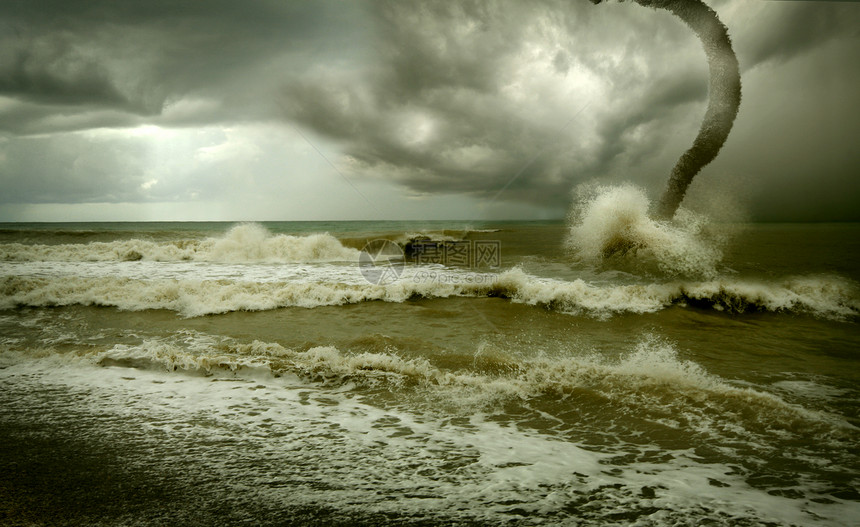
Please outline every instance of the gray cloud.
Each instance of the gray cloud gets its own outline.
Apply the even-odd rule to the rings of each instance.
[[[32,1],[0,3],[0,178],[6,203],[172,200],[207,192],[218,180],[197,166],[175,171],[185,175],[143,190],[154,169],[146,150],[134,138],[105,140],[77,132],[106,127],[119,129],[147,124],[180,128],[282,121],[287,131],[296,125],[340,146],[343,155],[332,159],[354,181],[389,182],[418,195],[459,195],[533,204],[561,214],[569,204],[571,188],[581,181],[634,181],[658,193],[672,167],[695,135],[707,104],[708,71],[702,47],[690,30],[672,16],[631,3],[546,0],[525,3],[512,0],[319,2]],[[860,104],[849,94],[855,75],[860,9],[847,3],[713,1],[713,6],[729,28],[742,69],[746,91],[736,127],[721,155],[701,175],[691,192],[703,193],[716,179],[738,179],[756,217],[825,216],[837,208],[839,219],[859,216],[855,192],[816,193],[814,203],[802,206],[811,176],[799,166],[828,166],[825,177],[834,189],[852,189],[856,158],[850,145]],[[800,144],[791,128],[806,123],[827,130],[807,138],[808,161],[788,163],[785,155]],[[837,113],[821,113],[808,93],[844,98]],[[836,56],[843,71],[827,68],[826,56]],[[259,166],[274,167],[285,163],[272,157]]]
[[[97,104],[111,106],[128,106],[130,101],[111,82],[107,71],[91,58],[74,49],[66,42],[58,39],[52,41],[29,43],[21,47],[4,47],[0,61],[3,65],[0,74],[0,93],[19,97],[24,100],[50,104]]]
[[[677,158],[696,134],[691,125],[701,120],[707,98],[707,68],[702,47],[689,30],[669,15],[629,4],[592,6],[588,3],[533,2],[525,6],[513,2],[474,2],[454,6],[446,3],[375,3],[377,60],[362,70],[342,74],[329,68],[290,83],[285,92],[291,119],[345,142],[351,169],[368,176],[392,180],[422,192],[459,192],[486,199],[506,188],[503,198],[561,208],[567,205],[571,187],[582,181],[629,179],[658,190]],[[833,42],[856,42],[857,6],[755,6],[748,9],[743,2],[717,3],[727,13],[731,31],[747,47],[740,57],[747,70],[755,66],[787,64]],[[756,177],[761,181],[775,182],[794,170],[775,160]],[[781,192],[773,192],[759,211],[771,216]],[[558,89],[571,79],[592,79],[589,88]],[[749,99],[741,111],[756,115],[758,100]],[[586,104],[588,112],[566,128],[566,121]],[[821,79],[808,79],[790,88],[797,91]],[[755,148],[732,143],[737,149]],[[719,171],[706,168],[705,176]]]
[[[354,33],[348,24],[349,7],[338,7],[335,3],[275,2],[184,2],[162,1],[142,2],[110,1],[75,2],[37,1],[4,3],[0,10],[0,95],[22,103],[41,104],[44,112],[88,114],[89,119],[81,119],[81,127],[136,125],[143,120],[183,125],[254,119],[271,114],[272,90],[291,69],[343,48],[345,39]],[[0,128],[15,133],[49,133],[55,130],[35,112],[13,110],[0,114]],[[175,122],[164,115],[171,105],[188,97],[216,101],[217,107],[208,106],[206,113]],[[115,110],[102,124],[94,114],[103,110]],[[266,96],[267,105],[261,104],[261,94]]]
[[[504,197],[563,208],[568,203],[570,186],[578,181],[610,175],[621,152],[643,155],[645,139],[632,136],[680,105],[705,101],[707,94],[707,67],[694,65],[701,53],[684,51],[697,41],[678,23],[632,6],[611,6],[603,13],[587,2],[498,3],[476,1],[456,4],[436,2],[418,4],[398,2],[375,4],[377,59],[358,72],[322,69],[290,84],[284,94],[290,117],[318,131],[346,142],[353,169],[375,177],[385,177],[422,192],[466,192],[486,199],[506,188]],[[576,114],[587,107],[590,112],[583,117]]]
[[[769,61],[782,62],[789,60],[794,56],[801,55],[829,42],[843,38],[860,36],[860,29],[857,25],[858,5],[849,5],[845,2],[786,2],[758,2],[754,5],[738,10],[738,24],[735,33],[736,48],[744,50],[741,59],[742,67],[750,68]],[[756,22],[754,24],[740,25],[743,20]]]
[[[1,165],[0,184],[4,190],[0,202],[7,203],[25,202],[30,203],[86,202],[101,201],[139,201],[135,193],[144,181],[142,167],[146,152],[142,151],[140,144],[134,141],[115,141],[93,140],[77,135],[65,135],[58,138],[38,137],[21,138],[11,143],[0,144]]]

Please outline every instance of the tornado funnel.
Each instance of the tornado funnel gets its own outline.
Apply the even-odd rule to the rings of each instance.
[[[715,11],[700,0],[634,0],[640,5],[668,10],[685,22],[695,33],[702,43],[707,57],[709,68],[709,103],[698,134],[690,148],[680,157],[672,171],[666,188],[658,205],[657,216],[669,219],[673,217],[685,195],[688,188],[696,174],[716,157],[727,138],[739,109],[741,97],[741,84],[738,61],[732,47],[726,26],[720,21]],[[602,0],[590,0],[597,5]]]

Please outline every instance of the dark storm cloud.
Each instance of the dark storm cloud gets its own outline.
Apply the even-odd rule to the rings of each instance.
[[[71,135],[103,127],[121,129],[150,123],[169,128],[282,120],[287,130],[297,127],[336,141],[345,155],[333,161],[351,178],[394,182],[420,194],[467,194],[481,199],[518,200],[561,212],[568,206],[571,187],[582,181],[632,181],[659,192],[673,165],[695,136],[708,100],[708,70],[703,48],[691,31],[673,16],[627,2],[605,2],[597,7],[585,0],[540,0],[526,3],[511,0],[314,2],[237,1],[25,1],[0,2],[0,176],[6,202],[143,200],[154,194],[140,190],[148,180],[147,157],[132,140],[98,138],[104,157],[93,152],[75,175],[68,171],[96,139]],[[833,174],[816,174],[837,190],[854,166],[845,138],[856,137],[857,102],[844,84],[854,82],[859,13],[855,3],[714,1],[710,3],[728,26],[748,89],[734,130],[720,156],[701,173],[693,191],[727,174],[748,178],[747,194],[767,202],[753,209],[770,213],[805,191],[810,175],[776,154],[798,146],[790,127],[810,122],[830,127],[804,144],[810,151],[807,165],[833,166]],[[817,112],[806,93],[847,98],[835,114]],[[832,47],[849,76],[821,60]],[[831,146],[815,148],[817,137],[832,137]],[[808,212],[829,208],[823,197]],[[176,187],[164,199],[190,193]],[[51,178],[65,178],[50,191]]]
[[[767,61],[786,61],[799,54],[803,54],[830,41],[852,35],[856,36],[860,35],[860,29],[857,25],[858,6],[837,2],[783,2],[783,5],[776,6],[766,5],[752,6],[753,10],[764,9],[767,17],[766,23],[758,23],[748,28],[738,27],[734,33],[737,49],[744,49],[744,67],[749,68]]]
[[[321,69],[289,84],[284,94],[290,118],[345,143],[354,171],[399,182],[420,192],[463,192],[486,198],[506,189],[502,198],[558,207],[567,206],[571,186],[592,179],[631,179],[655,190],[663,185],[678,156],[688,147],[705,112],[708,90],[707,66],[701,44],[687,27],[670,15],[630,4],[593,6],[588,2],[473,2],[374,2],[377,59],[363,69],[345,71]],[[742,69],[790,62],[834,41],[856,38],[856,6],[787,5],[764,6],[742,2],[716,2],[715,8],[728,11],[729,34],[737,38]],[[775,160],[771,167],[755,177],[762,181],[804,177]],[[741,112],[757,113],[754,99]],[[588,111],[578,118],[576,112],[586,105]],[[767,198],[778,202],[778,190]],[[577,79],[593,82],[577,86]]]
[[[290,85],[285,94],[289,116],[325,134],[345,141],[355,169],[372,175],[392,179],[423,192],[466,192],[487,198],[506,188],[505,197],[558,206],[566,206],[572,182],[607,175],[621,151],[630,152],[630,135],[677,106],[706,100],[707,88],[706,67],[684,68],[696,54],[676,51],[696,41],[683,27],[638,7],[610,6],[603,13],[587,2],[475,2],[375,3],[377,60],[361,72],[318,71]],[[680,64],[666,64],[662,57],[678,56]],[[599,115],[600,124],[588,122],[588,116]],[[588,107],[587,115],[576,115]]]
[[[91,59],[69,51],[68,44],[58,40],[37,45],[32,45],[16,49],[11,46],[5,48],[0,75],[0,93],[13,96],[19,96],[23,99],[50,104],[90,104],[128,106],[129,102],[111,82],[105,69]]]
[[[287,73],[276,68],[307,59],[329,47],[336,48],[350,31],[345,15],[350,10],[329,3],[208,1],[200,2],[150,1],[146,2],[102,1],[36,1],[4,2],[0,10],[0,95],[14,101],[41,105],[43,112],[88,113],[91,118],[82,120],[83,129],[100,125],[92,120],[94,111],[112,110],[124,114],[124,123],[133,126],[146,116],[153,122],[173,103],[187,97],[208,98],[219,102],[217,110],[192,117],[190,124],[259,118],[271,112],[271,108],[260,108],[259,96]],[[36,112],[12,112],[0,114],[0,128],[16,133],[45,133],[54,131]],[[117,114],[106,116],[105,126],[117,126]],[[320,34],[333,29],[334,35]]]

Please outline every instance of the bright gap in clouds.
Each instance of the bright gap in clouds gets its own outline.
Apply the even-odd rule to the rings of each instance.
[[[14,151],[15,138],[10,140],[12,150],[0,145],[3,155],[19,156],[18,165],[32,164],[32,156],[57,154],[61,159],[46,161],[58,169],[29,179],[28,187],[19,190],[44,196],[43,203],[0,203],[0,221],[188,221],[408,219],[471,219],[548,216],[545,212],[527,205],[511,207],[505,203],[481,204],[470,197],[417,193],[382,179],[354,177],[337,144],[310,133],[288,128],[278,123],[190,128],[171,128],[147,125],[123,129],[103,128],[27,139],[37,148]],[[95,165],[104,171],[85,203],[63,203],[62,189],[56,188],[57,182],[90,179]],[[122,156],[133,143],[136,156]],[[417,119],[429,125],[423,116]]]

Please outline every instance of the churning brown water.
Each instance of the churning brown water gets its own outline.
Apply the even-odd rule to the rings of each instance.
[[[594,198],[570,226],[560,222],[378,222],[230,224],[5,224],[0,231],[0,516],[5,523],[136,524],[169,523],[339,524],[844,525],[860,523],[858,432],[860,225],[712,224],[682,211],[672,224],[650,221],[635,189],[614,189],[609,212]],[[403,260],[363,261],[361,248],[375,238],[420,248]],[[605,251],[617,239],[625,251]]]

